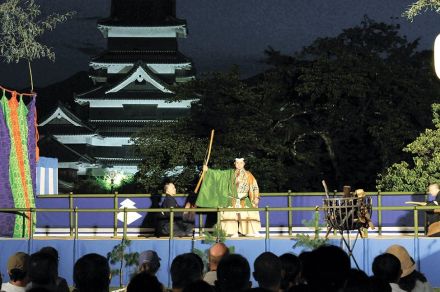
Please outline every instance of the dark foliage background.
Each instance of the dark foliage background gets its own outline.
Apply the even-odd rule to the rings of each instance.
[[[311,190],[321,190],[320,180],[326,179],[331,189],[341,189],[343,185],[350,185],[356,188],[374,189],[377,175],[395,162],[408,159],[401,149],[424,129],[432,126],[430,115],[430,105],[438,100],[439,84],[433,73],[432,51],[417,51],[418,41],[409,42],[405,37],[400,35],[398,26],[375,22],[366,16],[360,25],[345,30],[334,38],[319,38],[299,52],[293,55],[284,55],[269,47],[265,53],[265,62],[271,66],[269,71],[245,80],[240,79],[239,68],[233,68],[227,73],[213,73],[176,88],[177,99],[196,99],[188,117],[175,123],[147,128],[134,139],[144,159],[137,177],[147,191],[157,188],[165,178],[175,180],[180,191],[186,192],[193,188],[202,164],[211,128],[216,131],[210,166],[214,168],[232,167],[233,159],[238,156],[246,157],[247,168],[254,173],[263,191]]]

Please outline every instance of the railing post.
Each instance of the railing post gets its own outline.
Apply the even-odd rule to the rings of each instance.
[[[221,217],[220,214],[219,207],[217,207],[217,224],[216,222],[217,226],[217,230],[221,230],[221,224],[220,220],[221,222],[220,217]]]
[[[127,207],[124,207],[124,216],[123,231],[123,238],[126,239],[127,237],[127,216],[128,218],[127,214],[128,216],[127,211]]]
[[[288,233],[289,237],[292,236],[293,220],[293,212],[294,211],[290,210],[288,212]],[[288,207],[291,208],[292,206],[291,190],[288,190]]]
[[[76,207],[74,208],[74,212],[75,228],[74,237],[77,241],[78,237],[78,211],[78,207]]]
[[[266,239],[269,239],[269,230],[270,226],[269,211],[269,206],[266,206],[265,209],[266,225],[266,233],[265,235]]]
[[[36,210],[33,208],[28,209],[30,210],[30,219],[29,217],[30,223],[29,238],[32,239],[33,237],[33,212]]]
[[[428,223],[427,212],[423,212],[424,214],[424,226],[423,224],[424,232],[425,237],[428,233],[428,227],[427,229]],[[425,192],[424,199],[425,202],[428,202],[429,200],[429,196],[427,192]]]
[[[203,232],[203,214],[200,213],[199,216],[199,236],[202,236]],[[195,213],[194,215],[196,215]]]
[[[173,239],[174,235],[174,212],[173,207],[170,207],[170,213],[169,211],[170,217],[170,229],[169,233],[170,239]]]
[[[114,195],[114,226],[114,237],[117,237],[118,221],[117,217],[118,205],[118,192],[115,192]]]
[[[414,231],[415,235],[414,233],[415,238],[418,238],[418,232],[419,234],[418,225],[418,211],[417,206],[414,206]]]
[[[22,212],[22,216],[23,220],[22,225],[23,226],[22,229],[22,238],[25,238],[26,236],[26,210],[23,210]]]
[[[73,210],[73,194],[71,191],[69,194],[69,219],[70,233],[70,237],[74,236],[73,235],[74,224],[74,220],[73,215],[74,217]]]
[[[319,237],[319,233],[317,232],[319,225],[319,220],[316,220],[319,218],[319,214],[320,208],[319,206],[315,206],[314,223],[314,230],[315,238],[318,238]]]
[[[377,202],[378,206],[378,235],[382,235],[382,195],[380,190],[378,190]]]

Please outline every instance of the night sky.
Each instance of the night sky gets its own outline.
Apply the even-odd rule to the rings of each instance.
[[[430,12],[417,17],[413,24],[399,16],[413,0],[276,0],[177,0],[177,16],[187,20],[189,33],[188,38],[179,40],[180,50],[187,56],[192,58],[199,74],[211,71],[219,71],[228,69],[234,64],[240,65],[244,77],[264,71],[264,66],[261,62],[264,50],[269,46],[286,54],[290,54],[308,45],[318,37],[335,36],[344,29],[359,24],[365,14],[377,21],[402,24],[401,32],[411,40],[420,37],[420,49],[431,48],[435,37],[440,31],[440,15]],[[36,0],[44,12],[61,12],[71,10],[77,11],[77,15],[66,23],[60,25],[56,30],[45,35],[43,41],[54,49],[57,56],[56,62],[38,61],[34,63],[34,83],[37,88],[66,79],[76,72],[88,70],[88,63],[91,57],[106,48],[104,39],[96,27],[96,21],[109,15],[110,0]],[[18,89],[29,86],[26,63],[12,64],[0,63],[0,84]]]

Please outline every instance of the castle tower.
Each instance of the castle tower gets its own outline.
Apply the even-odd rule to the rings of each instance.
[[[40,123],[40,132],[49,134],[58,141],[89,160],[80,167],[78,161],[61,161],[70,169],[76,164],[80,175],[91,169],[106,169],[130,174],[135,173],[141,158],[136,155],[131,137],[145,126],[153,126],[158,123],[172,122],[188,113],[192,101],[169,102],[174,95],[172,85],[194,79],[194,73],[192,61],[179,52],[177,39],[188,36],[186,21],[176,18],[176,5],[174,0],[112,0],[110,17],[98,21],[98,28],[107,40],[107,49],[90,60],[90,76],[96,87],[89,91],[74,96],[75,102],[87,112],[87,118],[79,119],[70,111],[61,105],[46,119]]]

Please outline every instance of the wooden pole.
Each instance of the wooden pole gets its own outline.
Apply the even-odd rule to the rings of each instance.
[[[210,140],[208,148],[208,153],[206,158],[204,162],[204,165],[207,165],[209,161],[212,147],[214,135],[214,129],[211,130]],[[198,193],[199,189],[201,185],[201,183],[204,177],[205,171],[203,170],[201,175],[200,176],[199,180],[194,191],[194,193]]]

